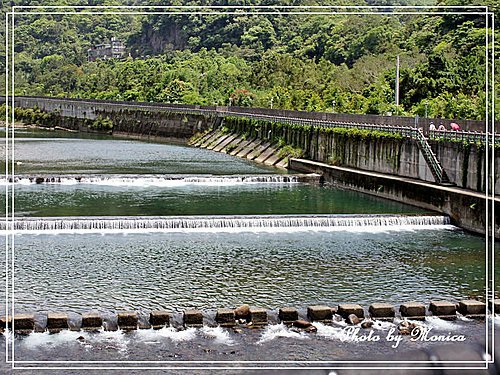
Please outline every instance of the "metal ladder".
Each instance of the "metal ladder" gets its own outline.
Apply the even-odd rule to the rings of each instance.
[[[415,138],[420,149],[433,175],[436,182],[441,184],[450,182],[448,177],[445,171],[439,162],[435,154],[426,139],[421,129],[415,129]]]

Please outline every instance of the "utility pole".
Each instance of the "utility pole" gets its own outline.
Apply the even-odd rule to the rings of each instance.
[[[396,72],[395,91],[395,97],[396,111],[396,115],[400,114],[399,113],[399,70],[400,62],[399,55],[397,55],[396,68]]]

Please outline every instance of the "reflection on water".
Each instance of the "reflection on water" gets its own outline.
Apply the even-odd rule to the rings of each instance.
[[[102,311],[165,309],[179,310],[190,307],[205,308],[226,307],[245,303],[272,308],[283,306],[305,306],[309,304],[351,302],[366,304],[378,301],[397,303],[410,300],[451,299],[484,295],[484,241],[459,231],[409,231],[378,233],[335,232],[204,234],[158,234],[100,235],[96,234],[76,235],[24,235],[16,237],[16,311],[44,311],[57,309],[63,306],[70,311],[81,312],[96,308]]]

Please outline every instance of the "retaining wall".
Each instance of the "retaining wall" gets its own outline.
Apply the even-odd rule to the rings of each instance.
[[[427,209],[441,212],[449,215],[455,225],[476,233],[486,234],[487,225],[491,225],[493,203],[495,207],[495,228],[494,233],[495,237],[500,238],[500,198],[487,200],[485,194],[477,193],[461,189],[430,184],[407,178],[384,175],[379,173],[367,172],[346,168],[333,166],[322,163],[299,159],[290,159],[289,167],[297,171],[322,174],[325,180],[334,184],[354,190],[398,201]],[[491,228],[488,228],[488,233],[491,233]],[[486,213],[490,214],[488,219]]]
[[[303,158],[320,162],[327,164],[417,179],[433,183],[435,180],[416,142],[410,139],[400,137],[370,136],[364,136],[351,132],[336,132],[332,129],[316,128],[309,126],[278,124],[262,121],[255,121],[239,118],[225,118],[223,126],[238,134],[247,134],[251,137],[277,142],[283,142],[298,148],[302,151]],[[496,188],[500,189],[500,149],[490,148],[488,156],[484,146],[466,145],[461,143],[430,141],[431,146],[437,157],[452,183],[459,187],[482,192],[486,191],[486,175],[495,176],[489,182],[489,191],[495,183]],[[493,155],[495,162],[495,171],[491,170]],[[487,163],[489,168],[489,175],[486,169]]]
[[[56,112],[61,117],[56,121],[56,125],[69,129],[83,131],[91,131],[89,124],[91,120],[109,118],[113,123],[113,133],[119,135],[132,135],[147,138],[154,138],[158,137],[185,141],[195,134],[216,126],[217,117],[213,114],[198,114],[177,112],[157,106],[145,105],[130,105],[131,103],[89,101],[63,100],[42,98],[18,97],[16,101],[16,105],[23,108],[32,108],[36,107],[48,112]]]
[[[419,118],[399,116],[362,115],[325,112],[311,112],[261,108],[189,105],[181,104],[149,103],[137,102],[125,102],[105,100],[81,99],[54,98],[40,97],[22,97],[20,96],[15,98],[17,104],[22,106],[28,103],[39,103],[38,107],[50,105],[61,104],[68,116],[78,116],[86,112],[88,116],[92,108],[102,108],[103,105],[120,105],[130,107],[163,108],[178,109],[182,110],[187,109],[192,109],[209,111],[245,113],[308,119],[339,122],[379,124],[398,126],[423,127],[426,131],[431,121],[438,125],[441,121],[448,129],[451,122],[458,122],[463,130],[476,131],[485,131],[486,127],[485,122],[480,120],[454,120],[434,118]],[[500,128],[500,122],[496,121],[496,129]],[[0,97],[0,102],[4,102],[6,97]],[[89,109],[79,110],[85,107]]]

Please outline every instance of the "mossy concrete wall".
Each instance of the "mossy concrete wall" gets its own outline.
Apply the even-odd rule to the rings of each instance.
[[[322,174],[327,181],[339,186],[420,207],[445,213],[452,219],[453,224],[476,233],[485,234],[487,230],[487,223],[491,224],[492,220],[493,204],[495,208],[495,226],[494,233],[496,237],[500,239],[500,199],[486,199],[484,194],[466,191],[462,189],[446,187],[406,178],[356,170],[348,168],[333,166],[323,163],[300,159],[291,159],[289,165],[291,169],[301,172]],[[488,228],[488,233],[491,233],[491,228]]]
[[[87,131],[91,130],[90,125],[94,120],[99,118],[112,120],[113,125],[112,134],[131,135],[148,138],[162,138],[186,141],[195,134],[208,129],[216,125],[216,117],[210,114],[194,114],[178,112],[155,106],[132,105],[128,106],[122,103],[100,103],[92,101],[72,101],[54,100],[43,98],[32,98],[23,97],[16,99],[17,105],[23,108],[32,108],[36,107],[48,112],[56,112],[60,116],[56,121],[55,125],[74,130]]]

